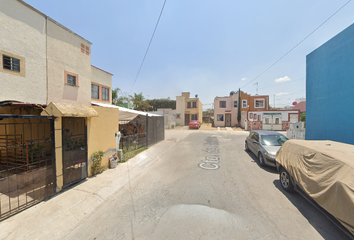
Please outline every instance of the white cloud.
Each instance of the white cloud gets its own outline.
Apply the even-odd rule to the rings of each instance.
[[[282,82],[291,81],[291,80],[288,76],[284,76],[286,77],[276,79],[275,82]]]
[[[281,96],[288,95],[290,93],[284,92],[280,92],[282,93],[277,93],[276,96]]]
[[[243,81],[248,80],[246,78],[242,78],[241,81]]]

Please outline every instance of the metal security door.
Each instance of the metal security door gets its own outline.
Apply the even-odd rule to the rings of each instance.
[[[185,125],[188,126],[190,122],[190,114],[185,114]]]
[[[225,114],[225,127],[231,127],[231,114]]]
[[[86,131],[85,118],[63,117],[62,122],[62,128],[63,150],[63,167],[64,187],[75,183],[87,177],[87,135]]]

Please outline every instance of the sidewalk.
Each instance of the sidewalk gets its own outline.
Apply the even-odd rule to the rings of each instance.
[[[0,222],[0,239],[60,239],[66,235],[79,224],[82,220],[96,209],[115,193],[126,187],[126,185],[140,174],[145,171],[152,165],[159,160],[159,158],[167,152],[184,138],[188,136],[189,131],[166,131],[165,140],[153,146],[131,159],[127,162],[119,164],[116,169],[109,169],[95,177],[89,178],[77,185],[55,196],[11,217]]]

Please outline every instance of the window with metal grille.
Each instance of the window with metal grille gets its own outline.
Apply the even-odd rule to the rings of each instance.
[[[255,100],[255,108],[264,108],[264,104],[265,106],[264,101],[264,100]]]
[[[219,107],[222,108],[226,108],[226,101],[220,101],[219,103]]]
[[[67,75],[67,84],[74,86],[76,86],[76,76],[75,76],[68,74]]]
[[[238,103],[239,102],[235,101],[234,102],[234,107],[237,108],[238,106],[237,102]]]
[[[20,60],[18,59],[3,55],[3,68],[6,69],[14,71],[20,72]]]
[[[217,117],[217,121],[224,121],[224,115],[222,114],[218,114]]]
[[[187,102],[187,108],[191,108],[191,102]]]
[[[91,84],[91,98],[98,99],[99,99],[99,86],[94,84]]]
[[[192,108],[196,108],[197,107],[197,103],[196,102],[192,102]],[[196,120],[196,119],[195,118],[195,120]]]
[[[102,87],[102,100],[109,101],[109,89],[104,87]]]
[[[247,108],[247,100],[242,100],[242,108]]]
[[[198,120],[197,114],[191,114],[191,120]]]

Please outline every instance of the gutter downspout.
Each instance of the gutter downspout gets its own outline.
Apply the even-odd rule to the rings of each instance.
[[[49,104],[48,101],[48,52],[47,54],[48,50],[47,41],[48,35],[47,30],[48,32],[48,26],[47,28],[48,22],[48,18],[46,15],[45,20],[45,26],[46,42],[46,102],[47,106]]]

